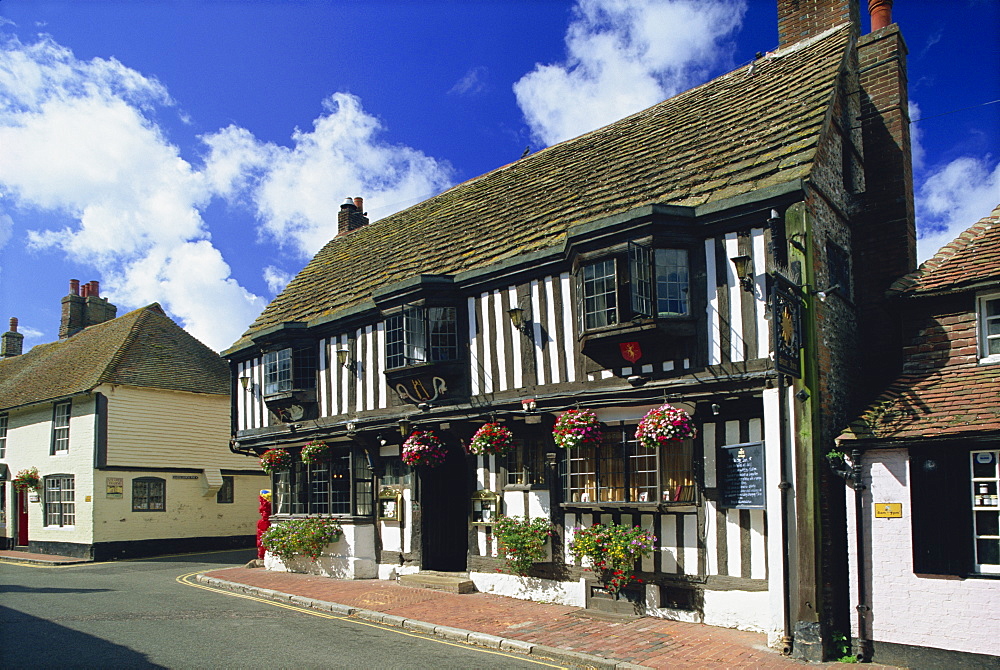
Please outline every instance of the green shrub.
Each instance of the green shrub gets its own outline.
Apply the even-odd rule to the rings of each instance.
[[[499,516],[493,526],[493,533],[498,541],[498,553],[505,558],[507,567],[512,573],[523,576],[527,574],[533,564],[546,559],[545,541],[554,531],[552,523],[548,519],[540,517],[533,519],[525,516],[523,520],[517,517]]]
[[[613,524],[604,525],[595,523],[592,527],[578,527],[575,532],[574,539],[570,545],[570,552],[576,558],[589,558],[593,570],[608,590],[616,593],[636,579],[633,573],[636,560],[650,555],[657,539],[652,534],[638,527]]]
[[[340,540],[343,530],[338,520],[331,518],[312,517],[278,522],[268,528],[261,537],[261,543],[266,549],[286,562],[298,555],[308,556],[313,560],[318,559],[326,545]]]

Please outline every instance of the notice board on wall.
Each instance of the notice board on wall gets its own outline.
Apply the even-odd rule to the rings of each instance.
[[[746,508],[753,509],[765,507],[765,470],[764,447],[762,442],[720,446],[717,460],[720,507],[729,508]]]

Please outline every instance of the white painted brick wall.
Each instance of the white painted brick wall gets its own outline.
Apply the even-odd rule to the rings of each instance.
[[[864,505],[866,540],[872,550],[863,567],[870,573],[871,639],[879,641],[1000,656],[1000,579],[960,579],[956,577],[918,576],[913,574],[908,459],[906,450],[867,452],[864,457],[865,484]],[[856,528],[854,493],[849,489],[847,500],[848,531],[853,635],[857,630],[857,571]],[[902,502],[902,518],[874,518],[872,503]]]

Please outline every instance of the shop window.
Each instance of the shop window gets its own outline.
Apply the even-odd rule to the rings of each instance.
[[[368,516],[373,513],[372,491],[373,487],[372,471],[364,454],[360,452],[342,452],[308,465],[296,459],[289,470],[274,474],[274,513],[282,515],[347,515]]]
[[[75,478],[71,475],[52,475],[44,478],[43,485],[44,514],[45,526],[65,527],[75,525]]]
[[[71,410],[72,406],[71,401],[55,403],[53,410],[53,415],[51,447],[51,454],[64,453],[68,452],[69,448],[69,437]]]
[[[583,447],[567,450],[566,475],[567,501],[571,503],[690,503],[695,501],[695,488],[693,454],[693,440],[671,442],[656,449],[650,449],[639,444],[634,437],[636,425],[620,425],[606,430],[600,447]]]
[[[989,574],[1000,574],[1000,496],[1000,450],[972,451],[970,456],[972,479],[974,551],[974,565],[977,572]]]
[[[504,456],[504,464],[507,485],[540,485],[545,483],[544,459],[545,455],[544,442],[540,440],[533,440],[515,439],[513,448]]]
[[[457,320],[455,307],[405,306],[400,312],[386,318],[386,365],[389,370],[423,363],[451,361],[458,357]]]
[[[982,363],[1000,363],[1000,294],[995,294],[980,297],[977,303],[980,357]]]
[[[222,504],[230,504],[234,502],[234,476],[222,475],[223,483],[217,493],[217,503]]]
[[[165,480],[161,478],[149,477],[145,477],[132,480],[132,512],[165,512]]]

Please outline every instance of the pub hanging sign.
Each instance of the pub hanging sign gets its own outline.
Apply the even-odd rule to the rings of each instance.
[[[802,313],[798,287],[793,283],[780,275],[774,275],[771,297],[771,310],[772,316],[774,361],[776,371],[796,378],[800,377],[800,371],[802,340]]]

